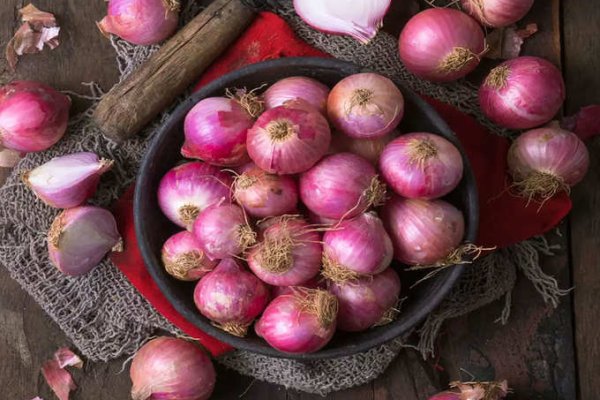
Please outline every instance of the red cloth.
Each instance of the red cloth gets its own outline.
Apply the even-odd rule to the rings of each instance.
[[[479,191],[481,212],[478,245],[505,247],[543,233],[557,225],[570,211],[571,203],[567,194],[560,195],[546,202],[540,210],[536,204],[527,205],[525,200],[510,193],[507,189],[507,167],[506,156],[509,145],[509,140],[490,133],[473,119],[449,105],[427,98],[461,140],[475,171]],[[248,64],[288,56],[305,56],[328,57],[325,53],[318,51],[296,37],[294,33],[280,17],[270,13],[261,13],[243,36],[212,65],[201,78],[196,89],[218,77]],[[117,203],[115,213],[125,244],[125,252],[112,255],[112,260],[139,291],[159,312],[189,335],[196,338],[214,355],[227,351],[229,347],[217,341],[190,323],[175,311],[148,274],[137,246],[134,230],[132,204],[132,188]]]

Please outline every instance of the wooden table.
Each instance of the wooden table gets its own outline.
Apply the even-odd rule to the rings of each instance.
[[[439,337],[439,358],[425,361],[412,351],[405,351],[378,380],[361,387],[328,396],[329,399],[400,400],[424,399],[454,379],[469,379],[469,373],[480,379],[507,378],[515,392],[512,399],[575,399],[590,400],[600,398],[600,336],[598,332],[600,307],[594,296],[600,293],[600,213],[600,160],[598,142],[591,145],[592,167],[585,181],[573,190],[574,211],[560,227],[562,235],[551,238],[563,247],[557,256],[543,259],[544,270],[558,277],[562,287],[576,286],[576,290],[555,309],[543,303],[528,281],[520,276],[513,297],[513,311],[509,325],[503,326],[493,323],[503,305],[496,303],[447,324]],[[525,44],[524,53],[545,57],[562,68],[569,93],[563,112],[572,113],[583,105],[600,102],[600,0],[537,0],[533,9],[523,22],[536,22],[541,30]],[[106,6],[104,0],[36,0],[36,5],[57,15],[62,26],[61,45],[56,51],[22,58],[16,75],[9,72],[4,59],[0,60],[0,81],[29,78],[46,82],[58,88],[84,92],[81,82],[97,81],[104,89],[109,89],[118,78],[113,53],[108,42],[97,31],[93,23],[102,17]],[[0,379],[3,399],[29,399],[38,394],[47,400],[54,398],[39,372],[41,363],[50,357],[56,348],[69,344],[68,339],[29,296],[0,267]],[[128,372],[119,373],[123,359],[104,364],[88,364],[84,373],[74,374],[79,388],[72,398],[90,400],[127,399],[130,387]],[[215,399],[317,399],[321,397],[303,394],[267,384],[219,368]],[[21,0],[3,0],[0,6],[0,42],[3,46],[17,28],[16,10],[28,2]],[[386,29],[397,34],[406,20],[412,5],[409,0],[397,0],[386,20]],[[76,101],[76,107],[80,109],[85,105]]]

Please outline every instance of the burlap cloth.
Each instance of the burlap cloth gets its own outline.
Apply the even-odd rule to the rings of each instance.
[[[61,328],[84,356],[93,361],[105,361],[132,354],[146,340],[160,329],[175,334],[181,333],[153,309],[110,261],[105,261],[86,276],[74,278],[63,275],[48,261],[45,234],[58,211],[41,203],[20,180],[20,174],[57,156],[80,151],[93,151],[106,158],[116,160],[115,168],[105,176],[93,203],[104,206],[110,205],[133,180],[149,140],[161,121],[168,116],[168,111],[141,135],[123,144],[117,145],[106,140],[91,123],[90,116],[93,108],[72,120],[68,135],[49,151],[27,155],[17,166],[0,192],[0,262],[20,284]],[[428,318],[416,335],[413,345],[401,338],[366,352],[349,357],[315,362],[299,362],[292,360],[271,358],[238,350],[216,360],[243,374],[298,390],[323,394],[366,383],[382,373],[403,347],[417,348],[425,356],[432,354],[434,340],[444,320],[466,314],[506,295],[506,307],[499,319],[505,323],[510,313],[510,296],[519,268],[533,282],[546,301],[556,305],[562,293],[555,280],[543,273],[538,264],[538,252],[549,254],[551,250],[545,240],[538,238],[494,253],[478,261],[465,271],[460,281],[445,301]],[[464,82],[441,86],[419,80],[407,72],[397,58],[397,39],[382,32],[366,47],[351,39],[322,34],[310,29],[295,16],[289,2],[281,2],[281,7],[277,12],[287,19],[299,36],[315,47],[343,60],[347,60],[403,81],[415,91],[448,103],[473,116],[493,132],[500,135],[509,135],[485,119],[479,112],[475,88]],[[158,48],[133,46],[123,41],[112,39],[122,80]],[[192,1],[183,3],[183,23],[199,11]],[[95,84],[88,84],[91,94],[84,96],[96,101],[103,93]]]

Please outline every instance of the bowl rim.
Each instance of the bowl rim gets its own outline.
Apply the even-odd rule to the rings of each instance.
[[[181,121],[182,111],[218,90],[222,89],[229,82],[260,71],[266,68],[298,66],[314,68],[333,68],[354,73],[375,72],[352,63],[332,58],[300,57],[289,57],[261,62],[243,67],[217,78],[190,95],[174,109],[152,138],[144,155],[136,178],[134,198],[134,221],[136,238],[146,269],[165,297],[180,315],[209,335],[235,348],[273,357],[303,360],[314,360],[343,357],[362,352],[381,345],[410,332],[420,323],[440,304],[463,273],[465,265],[457,265],[440,272],[439,276],[443,276],[444,280],[435,293],[431,294],[426,305],[410,318],[381,332],[377,337],[357,344],[345,344],[332,348],[325,347],[317,352],[305,354],[292,354],[281,352],[269,346],[256,346],[248,340],[228,334],[203,320],[199,313],[190,313],[189,308],[175,298],[164,276],[158,273],[162,265],[160,259],[156,257],[150,245],[147,231],[144,227],[144,219],[141,214],[141,204],[147,200],[147,195],[143,189],[149,182],[150,176],[146,173],[157,154],[155,154],[159,145]],[[458,149],[462,156],[464,168],[465,198],[469,205],[468,210],[464,210],[466,221],[464,241],[473,243],[477,237],[479,218],[479,205],[476,181],[471,164],[461,143],[447,124],[427,102],[401,82],[391,77],[392,81],[398,86],[405,98],[409,97],[411,102],[425,113],[432,124],[438,128],[439,132],[433,132],[451,141]]]

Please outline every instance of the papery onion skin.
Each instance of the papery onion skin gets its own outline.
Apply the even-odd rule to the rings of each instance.
[[[323,217],[337,219],[355,217],[373,206],[381,205],[385,197],[385,187],[378,178],[375,168],[366,160],[356,155],[349,153],[338,153],[324,158],[312,168],[300,177],[300,192],[301,200],[309,210]]]
[[[394,196],[386,202],[383,210],[382,219],[394,246],[394,258],[403,263],[410,265],[432,265],[444,259],[461,244],[464,234],[464,218],[462,212],[448,202],[441,200],[431,200],[405,199],[398,196]]]
[[[210,358],[196,345],[191,342],[180,339],[168,337],[158,337],[146,343],[136,354],[133,359],[130,370],[130,377],[133,383],[131,394],[133,400],[208,400],[212,394],[216,380],[216,374]]]
[[[393,246],[390,238],[384,228],[382,221],[373,213],[369,212],[352,219],[343,221],[330,230],[326,231],[323,237],[323,257],[326,264],[333,264],[340,268],[348,270],[359,275],[371,275],[380,273],[388,267],[393,257]]]
[[[208,257],[213,260],[231,257],[239,255],[256,242],[256,234],[249,225],[246,217],[243,211],[239,206],[232,204],[226,204],[222,205],[214,205],[204,210],[196,219],[193,225],[193,231],[194,235]]]
[[[100,176],[112,168],[113,161],[99,158],[95,153],[87,152],[80,152],[51,159],[50,161],[30,171],[24,173],[22,178],[26,185],[31,188],[37,197],[52,207],[59,208],[70,208],[80,205],[93,196],[96,191]]]
[[[163,213],[174,223],[181,227],[191,230],[195,218],[205,209],[214,204],[231,201],[231,187],[233,183],[231,176],[216,167],[200,161],[186,163],[175,167],[166,173],[160,182],[158,190],[158,202]]]
[[[529,129],[543,124],[551,120],[559,110],[565,98],[565,86],[560,71],[550,62],[538,57],[525,56],[505,61],[492,70],[479,89],[479,100],[481,109],[488,118],[497,124],[510,129]]]
[[[233,335],[244,337],[248,327],[252,322],[265,308],[270,298],[269,288],[255,276],[244,269],[232,259],[228,258],[221,261],[217,267],[201,279],[194,290],[194,301],[199,311],[206,317],[215,323],[222,329]]]
[[[339,302],[339,309],[337,323],[337,329],[348,332],[356,332],[363,331],[379,323],[386,313],[397,304],[400,292],[400,280],[397,273],[390,267],[384,271],[375,275],[345,282],[331,283],[328,290],[337,297]]]
[[[293,294],[283,295],[276,298],[269,304],[255,326],[255,332],[277,350],[288,353],[299,354],[315,352],[324,347],[331,339],[335,331],[338,303],[336,297],[323,290],[300,289]]]
[[[178,8],[173,6],[178,3],[171,0],[109,0],[108,7],[107,16],[97,23],[100,30],[104,35],[113,34],[131,43],[139,45],[146,45],[157,44],[163,41],[172,35],[177,28],[178,22]]]
[[[460,393],[445,391],[446,392],[442,392],[428,398],[430,399],[427,400],[462,400],[461,397]]]
[[[352,138],[342,134],[333,134],[332,139],[332,149],[330,149],[330,154],[334,154],[340,152],[347,152],[355,154],[369,161],[372,165],[377,166],[382,152],[387,145],[399,135],[399,131],[395,130],[383,136],[370,139],[362,139]]]
[[[248,132],[247,143],[247,149],[250,156],[256,165],[267,172],[281,174],[294,174],[304,172],[314,165],[328,150],[331,139],[331,133],[327,120],[314,108],[293,108],[293,104],[273,108],[264,112]]]
[[[71,102],[69,97],[42,83],[31,81],[14,81],[0,88],[0,145],[9,149],[22,152],[36,152],[46,150],[60,140],[66,132]]]
[[[320,234],[301,218],[280,217],[262,233],[263,239],[249,251],[247,258],[249,268],[263,281],[273,286],[291,286],[300,285],[314,277],[319,273],[321,265],[322,249]]]
[[[252,127],[254,120],[246,110],[235,100],[222,97],[210,97],[202,100],[195,105],[185,117],[184,126],[185,141],[181,151],[183,157],[200,159],[210,164],[220,166],[239,166],[249,161],[249,157],[246,151],[247,130]]]
[[[463,176],[463,162],[461,154],[453,144],[441,136],[424,132],[417,132],[404,135],[396,139],[386,146],[380,158],[380,171],[388,186],[401,196],[411,198],[432,199],[444,196],[456,188]]]
[[[465,76],[476,68],[485,49],[484,33],[478,23],[468,15],[457,10],[449,8],[432,8],[420,12],[411,18],[402,30],[399,41],[399,50],[400,58],[408,70],[415,75],[424,79],[436,82],[449,82]]]
[[[326,289],[326,285],[324,281],[319,277],[315,277],[301,284],[293,286],[272,286],[271,289],[272,299],[282,295],[286,295],[293,294],[299,290],[306,289]]]
[[[515,23],[523,18],[530,10],[535,0],[461,0],[462,9],[481,23],[488,26],[498,28],[505,27]]]
[[[404,97],[395,84],[388,78],[375,73],[359,73],[347,77],[338,82],[331,91],[328,100],[327,107],[329,119],[338,130],[350,137],[361,139],[376,138],[388,134],[398,126],[404,114]]]
[[[376,35],[383,23],[383,19],[391,3],[391,0],[353,0],[351,7],[348,3],[332,0],[294,0],[293,4],[296,12],[304,22],[318,30],[327,33],[352,36],[355,39],[364,44],[369,43]]]
[[[533,196],[538,195],[545,198],[550,197],[560,190],[567,190],[581,181],[584,177],[589,167],[589,154],[585,145],[578,136],[573,133],[555,126],[551,126],[527,131],[519,136],[513,143],[508,153],[508,162],[509,170],[518,188],[523,189],[525,195]],[[556,187],[546,187],[543,182],[537,182],[542,185],[536,188],[535,179],[542,179],[544,175],[555,183]]]
[[[324,115],[326,115],[327,105],[327,100],[329,93],[329,88],[321,82],[311,78],[300,76],[295,76],[282,79],[269,87],[263,95],[266,110],[279,106],[285,105],[287,102],[301,100],[305,101],[320,111]]]
[[[217,261],[211,261],[205,254],[202,248],[192,233],[188,231],[181,231],[169,237],[162,247],[161,256],[165,270],[172,276],[177,279],[185,281],[195,281],[201,278],[216,267]]]
[[[289,176],[271,174],[261,169],[253,163],[249,163],[242,167],[240,175],[235,179],[234,188],[234,198],[244,209],[250,216],[260,218],[270,217],[293,213],[296,210],[298,202],[298,186],[295,180]]]
[[[60,271],[67,275],[78,276],[87,273],[97,266],[109,251],[119,251],[122,246],[121,238],[119,234],[114,216],[108,211],[102,208],[93,206],[81,206],[65,210],[57,216],[52,224],[48,233],[48,247],[50,260]]]

